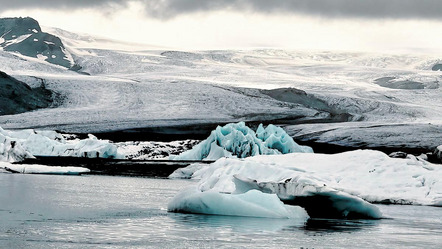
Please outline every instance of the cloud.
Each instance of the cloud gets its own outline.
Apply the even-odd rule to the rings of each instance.
[[[219,0],[215,1],[201,0],[155,0],[151,1],[145,1],[147,12],[154,16],[164,18],[172,17],[184,13],[201,11],[220,10],[226,9],[237,11],[250,11],[262,13],[296,13],[329,17],[371,18],[398,18],[405,19],[412,18],[435,19],[442,19],[442,1],[438,0]]]
[[[121,0],[38,0],[40,1],[32,0],[14,0],[12,1],[4,1],[1,5],[2,12],[3,11],[15,9],[26,9],[30,8],[35,9],[72,9],[95,8],[103,8],[111,7],[117,5],[122,7],[126,6],[127,1]]]
[[[326,17],[361,18],[382,18],[405,19],[415,18],[422,19],[437,19],[442,20],[442,0],[131,0],[143,4],[147,15],[157,18],[166,19],[185,14],[196,12],[203,12],[219,10],[225,10],[242,12],[247,11],[268,14],[276,14],[280,13],[289,14],[302,14]],[[39,1],[31,0],[15,0],[2,3],[2,10],[26,8],[55,9],[70,9],[95,8],[102,11],[107,8],[123,8],[131,1],[127,0],[43,0]]]

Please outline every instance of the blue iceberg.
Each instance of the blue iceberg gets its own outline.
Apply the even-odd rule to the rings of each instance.
[[[177,156],[171,156],[170,159],[175,160],[215,160],[224,157],[231,157],[244,158],[259,155],[271,155],[284,154],[296,152],[307,153],[313,153],[312,147],[298,145],[282,128],[271,124],[265,128],[261,123],[256,132],[251,129],[242,122],[237,123],[231,123],[224,126],[219,126],[211,132],[210,136],[190,150],[184,152]]]

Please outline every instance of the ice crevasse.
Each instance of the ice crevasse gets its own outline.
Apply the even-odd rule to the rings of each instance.
[[[251,129],[243,122],[231,123],[224,126],[219,126],[211,132],[210,136],[190,150],[184,152],[177,156],[171,156],[170,159],[175,160],[215,160],[224,157],[231,157],[244,158],[259,155],[270,155],[285,154],[295,152],[309,153],[313,152],[312,147],[298,145],[282,128],[271,124],[264,128],[262,124],[257,128],[256,132]]]

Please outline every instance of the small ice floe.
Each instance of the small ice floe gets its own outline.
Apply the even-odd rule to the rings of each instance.
[[[55,166],[33,165],[15,164],[0,162],[0,172],[3,171],[3,173],[10,173],[33,174],[43,174],[66,175],[79,175],[90,172],[90,170],[86,168],[80,167],[65,167]]]

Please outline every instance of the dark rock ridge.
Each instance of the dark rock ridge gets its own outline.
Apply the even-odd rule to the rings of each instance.
[[[325,101],[311,94],[305,92],[305,91],[294,88],[276,88],[278,89],[266,90],[261,90],[261,93],[270,96],[270,97],[279,101],[298,104],[324,113],[328,113],[328,117],[322,119],[321,122],[345,122],[350,121],[354,118],[351,114],[333,107],[331,106]]]
[[[442,71],[442,64],[435,64],[432,68],[433,71]]]
[[[46,108],[52,105],[55,93],[51,91],[46,89],[43,84],[37,88],[32,88],[25,83],[17,80],[3,72],[0,71],[0,115],[16,114],[33,110],[40,108]]]
[[[393,89],[403,89],[407,90],[424,89],[425,85],[421,82],[407,80],[399,81],[393,81],[397,78],[395,77],[382,77],[384,78],[379,78],[375,80],[374,79],[374,83],[380,86]]]
[[[67,52],[60,38],[48,33],[42,32],[38,22],[30,17],[23,18],[0,18],[0,47],[3,47],[4,51],[16,52],[26,56],[37,58],[39,57],[44,58],[45,61],[68,68],[72,68],[74,66],[71,54]]]

